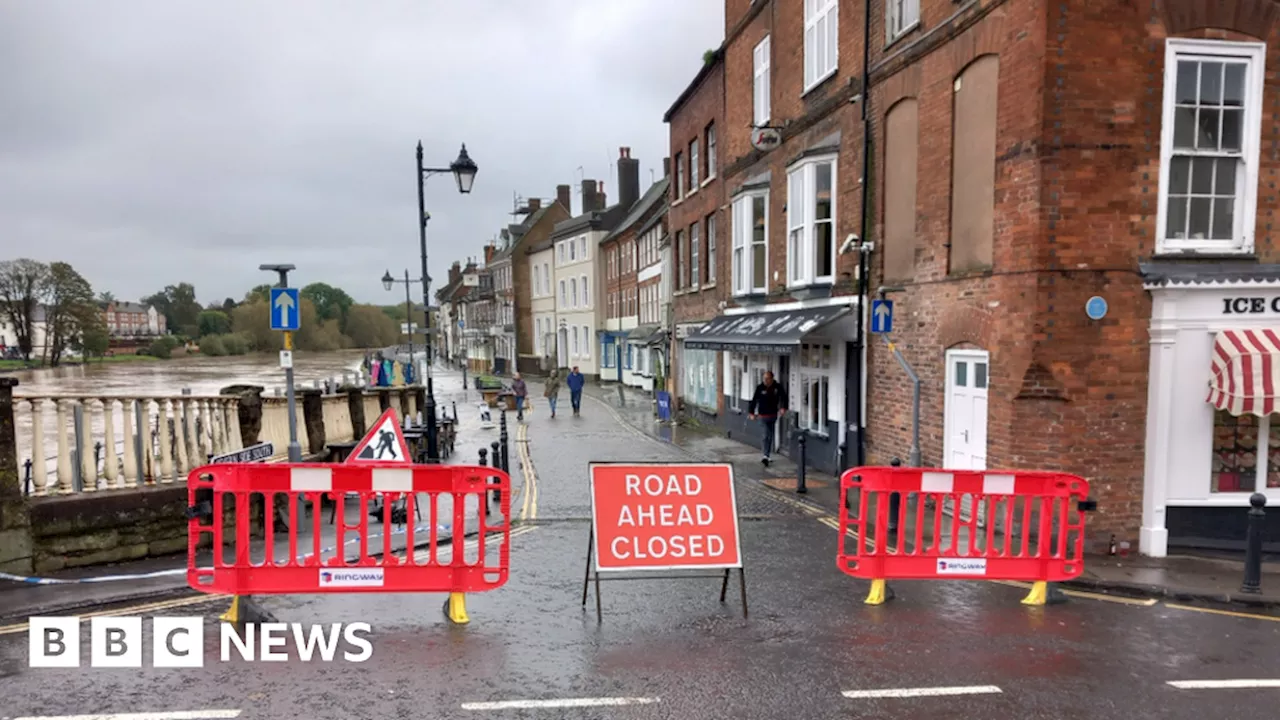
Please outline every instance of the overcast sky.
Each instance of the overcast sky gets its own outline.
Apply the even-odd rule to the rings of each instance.
[[[427,183],[428,245],[434,292],[453,260],[476,254],[511,219],[512,195],[553,197],[559,183],[575,185],[574,212],[580,211],[579,179],[603,179],[610,202],[618,197],[613,163],[623,145],[640,161],[642,190],[660,172],[668,135],[661,116],[700,68],[702,54],[723,36],[723,2],[713,0],[0,0],[0,256],[70,261],[100,291],[135,300],[174,282],[192,282],[202,303],[234,297],[272,278],[256,269],[262,263],[295,263],[292,285],[323,281],[343,288],[359,301],[388,304],[404,293],[386,293],[378,280],[385,270],[419,277],[413,147],[422,139],[427,166],[448,166],[464,141],[479,170],[472,195],[460,195],[451,176],[434,176]]]

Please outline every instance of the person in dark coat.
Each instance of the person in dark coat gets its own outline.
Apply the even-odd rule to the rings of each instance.
[[[565,382],[570,391],[570,398],[574,416],[580,415],[580,411],[582,392],[585,385],[585,378],[579,371],[578,366],[573,366],[571,371],[568,375]]]
[[[771,453],[774,446],[777,420],[786,414],[788,407],[788,398],[785,387],[775,381],[772,371],[766,371],[763,376],[763,382],[757,386],[748,408],[749,417],[754,420],[759,418],[764,432],[762,447],[763,452],[762,463],[767,467],[771,460]]]

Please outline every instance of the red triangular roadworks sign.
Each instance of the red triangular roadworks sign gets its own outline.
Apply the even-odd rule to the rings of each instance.
[[[399,462],[408,464],[412,463],[407,443],[393,408],[388,408],[372,426],[370,430],[346,458],[345,463],[370,462]]]

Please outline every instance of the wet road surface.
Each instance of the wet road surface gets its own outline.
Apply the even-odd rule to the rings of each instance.
[[[197,669],[152,669],[149,636],[142,669],[89,669],[86,632],[84,668],[27,669],[25,631],[0,635],[0,686],[7,700],[0,718],[217,709],[241,718],[879,718],[924,719],[1053,718],[1184,718],[1273,716],[1280,688],[1182,689],[1169,682],[1280,678],[1280,621],[1077,598],[1064,606],[1021,607],[1021,589],[990,583],[895,583],[896,600],[878,608],[862,605],[867,583],[849,578],[835,567],[836,532],[740,478],[741,527],[750,613],[744,620],[735,582],[721,605],[719,579],[647,580],[603,583],[603,619],[597,623],[593,597],[582,605],[589,509],[584,471],[587,460],[686,459],[671,448],[637,437],[588,403],[582,419],[533,417],[526,430],[533,468],[524,492],[540,499],[512,536],[511,581],[501,590],[467,596],[471,625],[451,626],[441,612],[442,595],[348,595],[272,597],[263,602],[282,623],[369,622],[373,653],[364,663],[335,662],[220,662],[217,623],[206,621],[205,667]],[[222,604],[170,609],[154,614],[216,616]],[[628,704],[563,707],[567,701]]]

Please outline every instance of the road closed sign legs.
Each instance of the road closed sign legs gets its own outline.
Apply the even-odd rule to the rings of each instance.
[[[599,610],[599,573],[632,573],[660,571],[724,570],[726,583],[729,569],[743,569],[732,467],[726,464],[672,464],[594,463],[589,465],[592,523],[583,601],[585,605],[592,569],[597,577],[597,606]],[[742,581],[745,613],[745,580]]]

